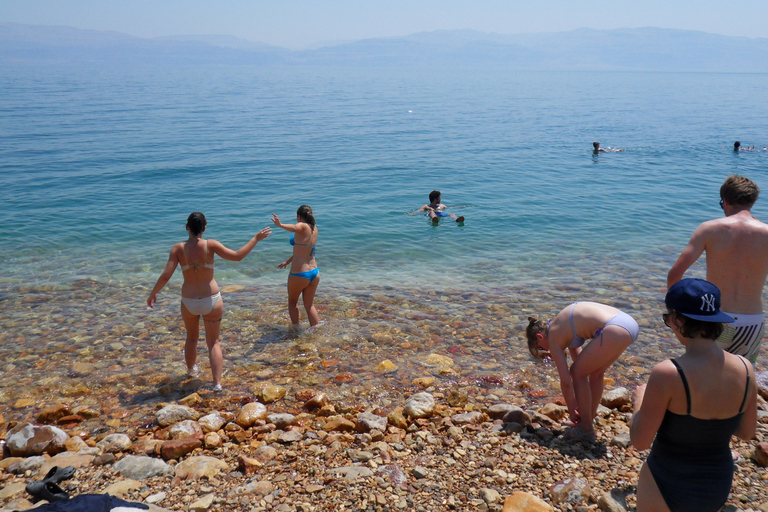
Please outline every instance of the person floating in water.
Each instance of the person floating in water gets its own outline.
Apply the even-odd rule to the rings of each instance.
[[[756,146],[749,146],[745,148],[741,147],[740,141],[735,141],[734,144],[733,150],[736,151],[752,151],[756,150]]]
[[[437,224],[440,217],[450,217],[458,223],[463,223],[465,219],[462,215],[457,217],[455,214],[445,212],[446,206],[441,203],[441,191],[433,190],[429,195],[430,204],[424,205],[417,210],[420,211],[427,211],[428,215],[431,219],[433,224]]]
[[[601,148],[600,146],[600,142],[596,141],[594,142],[593,143],[593,151],[596,155],[600,152],[620,152],[625,151],[622,149],[615,149],[607,148],[609,149]]]

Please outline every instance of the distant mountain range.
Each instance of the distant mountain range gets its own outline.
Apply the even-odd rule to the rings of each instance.
[[[724,36],[695,31],[649,28],[605,30],[579,29],[567,32],[512,35],[493,34],[467,30],[425,32],[402,37],[368,39],[307,50],[295,51],[227,36],[180,36],[146,39],[115,32],[84,30],[60,26],[33,26],[0,22],[0,63],[57,64],[67,63],[124,64],[195,65],[206,64],[258,65],[429,66],[493,66],[535,70],[608,70],[687,71],[767,73],[768,69],[768,40]]]

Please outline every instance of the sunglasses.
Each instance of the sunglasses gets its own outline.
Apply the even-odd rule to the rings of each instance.
[[[720,208],[723,209],[724,209],[724,201],[722,198],[719,202]]]

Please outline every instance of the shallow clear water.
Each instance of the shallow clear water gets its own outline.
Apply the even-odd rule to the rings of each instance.
[[[417,364],[422,351],[447,354],[459,363],[461,376],[488,370],[516,380],[524,372],[544,386],[549,376],[524,357],[520,328],[528,313],[552,314],[575,299],[599,300],[630,309],[647,323],[645,341],[658,361],[674,348],[658,321],[666,272],[698,223],[720,215],[718,189],[727,174],[744,174],[768,190],[768,151],[733,153],[733,140],[761,147],[767,143],[768,95],[763,74],[527,72],[493,70],[206,67],[202,68],[37,68],[10,66],[0,72],[0,186],[4,192],[0,212],[2,347],[6,360],[40,352],[74,360],[92,357],[95,350],[135,339],[135,354],[120,365],[99,367],[107,382],[126,371],[150,376],[173,361],[181,365],[182,332],[177,302],[180,274],[161,295],[159,309],[148,311],[143,302],[165,263],[171,245],[185,238],[184,223],[190,211],[202,210],[209,220],[206,235],[236,249],[269,222],[271,211],[290,221],[300,203],[312,205],[319,225],[318,261],[323,275],[317,302],[327,323],[307,341],[322,352],[304,362],[326,378],[370,366],[389,356],[402,367],[396,382],[403,383],[429,369]],[[248,380],[253,350],[270,355],[262,361],[289,373],[294,355],[283,302],[285,271],[275,268],[288,255],[287,233],[277,231],[240,264],[216,260],[219,285],[245,288],[225,296],[224,342],[228,368],[244,368],[239,378]],[[463,226],[444,220],[434,227],[417,209],[432,189],[440,189],[450,210],[467,218]],[[631,367],[650,369],[642,347],[630,350],[620,374],[631,375]],[[35,379],[34,356],[6,370],[6,376]],[[625,152],[592,155],[592,140]],[[768,218],[765,198],[752,211],[760,219]],[[144,351],[153,340],[176,350]],[[317,361],[345,360],[349,364],[322,366]],[[371,376],[372,382],[392,382],[392,376]],[[57,382],[69,377],[64,362]]]

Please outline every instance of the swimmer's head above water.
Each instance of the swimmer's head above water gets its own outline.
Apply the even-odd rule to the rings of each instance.
[[[306,223],[310,225],[312,232],[314,230],[316,223],[311,207],[307,205],[301,205],[297,210],[297,218],[301,221]]]
[[[541,320],[536,317],[530,316],[528,317],[529,323],[526,329],[526,336],[527,338],[529,351],[534,358],[542,360],[549,354],[548,351],[540,346],[540,338],[536,335],[541,334],[546,335],[548,324],[545,320]]]

